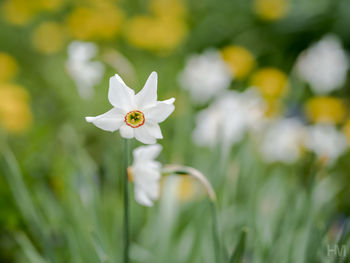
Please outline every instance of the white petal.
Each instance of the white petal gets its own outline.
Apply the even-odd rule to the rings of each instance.
[[[131,111],[134,106],[134,91],[128,87],[120,77],[120,76],[117,74],[110,78],[109,87],[108,98],[111,104],[116,107],[124,109],[126,111]]]
[[[134,162],[142,161],[147,160],[152,160],[156,158],[160,153],[162,149],[162,146],[158,144],[153,144],[155,145],[141,146],[137,148],[133,151]]]
[[[120,134],[123,138],[127,138],[129,139],[134,137],[134,129],[131,127],[125,124],[120,127]]]
[[[175,102],[175,98],[171,98],[163,101],[160,101],[160,103],[173,104]]]
[[[152,135],[152,131],[151,128],[150,130],[148,125],[144,124],[144,125],[138,128],[135,128],[135,138],[141,142],[145,144],[155,144],[156,142],[156,138],[153,133]]]
[[[151,135],[157,139],[163,139],[162,133],[159,125],[157,124],[159,123],[154,122],[146,121],[145,125],[144,123],[145,129],[146,127],[148,131],[150,135]]]
[[[123,123],[124,123],[124,118],[123,120],[124,115],[123,111],[120,109],[114,108],[109,111],[101,115],[94,117],[86,117],[86,121],[92,123],[97,127],[104,130],[109,131],[113,131],[118,130]]]
[[[136,186],[134,190],[135,194],[135,199],[139,204],[150,207],[153,206],[153,202],[152,201],[146,194],[142,189],[138,189]]]
[[[155,180],[157,181],[151,181],[146,183],[148,184],[142,185],[140,188],[139,186],[135,184],[136,187],[141,190],[147,195],[149,199],[153,200],[157,200],[159,197],[159,180]]]
[[[161,164],[158,162],[154,161],[154,166],[149,164],[153,161],[148,161],[149,163],[144,162],[142,163],[137,164],[136,167],[133,167],[133,178],[135,185],[139,186],[145,190],[152,186],[153,184],[157,185],[161,177]]]
[[[135,99],[135,103],[139,109],[140,108],[146,107],[149,105],[155,104],[157,101],[157,74],[156,72],[152,72],[148,78],[142,90],[136,94]]]
[[[146,120],[150,120],[158,122],[162,122],[174,111],[175,107],[173,104],[173,103],[175,100],[176,99],[172,98],[171,99],[164,101],[159,102],[154,106],[148,108],[144,110],[144,112]]]

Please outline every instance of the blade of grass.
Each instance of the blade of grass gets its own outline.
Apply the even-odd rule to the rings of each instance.
[[[243,228],[238,242],[234,251],[231,257],[229,262],[232,263],[238,263],[243,261],[244,251],[245,251],[246,239],[247,234],[248,230],[247,228]]]

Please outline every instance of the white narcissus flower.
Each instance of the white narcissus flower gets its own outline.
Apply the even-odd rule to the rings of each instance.
[[[314,152],[316,155],[325,160],[330,164],[337,160],[347,149],[347,141],[343,133],[339,132],[335,127],[336,126],[321,124],[317,124],[307,128],[307,134],[305,142],[305,146],[310,150]]]
[[[263,119],[263,116],[265,108],[263,101],[253,90],[248,90],[244,92],[230,91],[224,92],[207,108],[199,112],[196,119],[196,126],[192,135],[194,141],[197,145],[204,146],[213,146],[218,143],[222,144],[223,146],[228,147],[242,139],[245,131],[258,126]]]
[[[173,112],[175,108],[173,104],[176,99],[172,98],[164,101],[157,101],[157,72],[152,72],[148,78],[142,90],[135,95],[134,91],[127,86],[117,74],[110,78],[108,97],[109,101],[114,107],[104,114],[94,117],[86,117],[86,122],[91,122],[96,126],[104,130],[113,132],[114,131],[119,130],[121,137],[129,139],[134,137],[141,142],[147,144],[155,144],[157,139],[163,139],[162,134],[158,123],[162,122]]]
[[[305,130],[303,124],[299,120],[294,118],[286,119],[277,120],[272,123],[268,124],[266,131],[263,136],[260,146],[260,151],[262,154],[263,159],[267,162],[275,162],[292,163],[298,160],[301,155],[302,151],[302,146],[305,136]]]
[[[192,55],[188,60],[184,70],[180,73],[179,78],[180,83],[183,88],[189,90],[192,100],[197,103],[204,103],[213,97],[220,91],[227,89],[229,87],[231,80],[231,75],[229,70],[226,64],[223,60],[219,52],[215,50],[206,50],[203,54],[197,55]]]
[[[90,61],[98,52],[98,47],[94,43],[88,42],[74,41],[69,45],[68,50],[68,59],[66,63],[66,67],[68,72],[74,81],[78,89],[79,95],[84,99],[89,99],[93,96],[94,92],[93,87],[98,84],[101,80],[103,76],[105,70],[104,66],[101,62],[97,61]]]
[[[142,205],[147,206],[152,206],[154,201],[158,199],[160,190],[159,183],[161,176],[161,164],[157,161],[153,160],[158,156],[162,149],[161,145],[157,144],[152,145],[137,147],[133,152],[133,164],[128,170],[129,177],[132,177],[132,181],[134,182],[134,188],[135,200]]]
[[[313,91],[318,94],[326,94],[334,90],[342,87],[346,79],[347,72],[349,68],[349,61],[346,52],[342,47],[339,38],[333,35],[327,35],[318,42],[314,44],[300,55],[297,60],[296,67],[297,72],[300,77],[310,84]]]

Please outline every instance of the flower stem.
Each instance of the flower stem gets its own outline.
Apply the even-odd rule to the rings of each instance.
[[[129,163],[129,141],[128,139],[124,139],[124,168],[123,166],[124,172],[123,184],[124,206],[124,225],[123,229],[124,233],[123,232],[124,246],[124,258],[123,262],[125,263],[129,263],[129,242],[130,244],[129,237],[129,202],[128,181],[128,177],[127,170]]]
[[[212,200],[210,203],[211,208],[212,220],[212,227],[214,244],[215,256],[216,261],[214,262],[221,263],[222,250],[221,250],[219,234],[217,218],[217,209],[216,205]]]

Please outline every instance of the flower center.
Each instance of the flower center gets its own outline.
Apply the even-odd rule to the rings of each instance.
[[[128,181],[131,182],[133,182],[133,178],[132,167],[128,167],[127,170]]]
[[[129,111],[131,112],[127,113],[124,119],[126,124],[131,127],[134,128],[140,127],[141,126],[145,123],[145,119],[144,115],[141,111],[135,110],[133,111]]]

